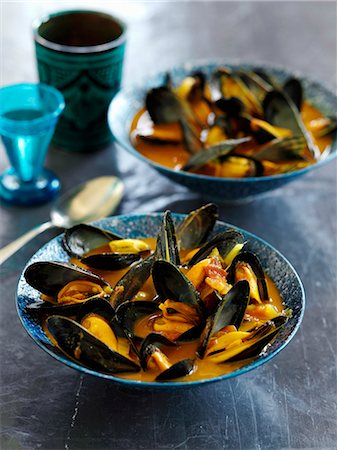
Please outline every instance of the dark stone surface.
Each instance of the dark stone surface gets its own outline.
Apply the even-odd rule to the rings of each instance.
[[[288,258],[301,276],[307,295],[307,309],[301,329],[290,345],[275,359],[261,368],[235,379],[201,388],[173,393],[132,391],[104,381],[80,374],[58,363],[37,347],[22,328],[15,309],[15,294],[18,277],[29,257],[59,231],[51,230],[34,239],[1,267],[0,335],[1,339],[1,449],[172,449],[271,449],[292,448],[335,449],[337,440],[336,369],[336,165],[330,164],[265,197],[245,205],[221,207],[221,219],[244,228],[266,239]],[[336,4],[320,2],[189,2],[123,3],[112,5],[96,1],[95,8],[111,11],[129,22],[129,37],[125,69],[125,82],[132,82],[148,73],[198,58],[236,58],[282,65],[301,71],[334,87],[336,77]],[[59,175],[64,190],[90,177],[111,173],[120,175],[126,183],[126,195],[119,209],[119,213],[159,211],[169,208],[177,212],[186,212],[204,203],[200,197],[170,182],[123,151],[112,147],[93,154],[69,154],[56,149],[50,149],[47,164]],[[2,84],[36,80],[30,25],[32,19],[47,10],[43,3],[9,3],[2,4]],[[3,204],[0,213],[1,247],[48,218],[49,205],[31,208],[10,207]],[[8,164],[1,148],[1,170]],[[48,3],[48,11],[59,8],[56,1]],[[92,6],[89,2],[81,2],[81,7]]]

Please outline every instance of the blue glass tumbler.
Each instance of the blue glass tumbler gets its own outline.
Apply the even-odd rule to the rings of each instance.
[[[0,88],[0,134],[10,162],[12,166],[0,176],[0,197],[11,204],[29,205],[43,203],[55,197],[59,191],[60,183],[55,174],[43,166],[48,147],[56,126],[57,121],[65,106],[64,98],[58,90],[45,84],[19,84]]]

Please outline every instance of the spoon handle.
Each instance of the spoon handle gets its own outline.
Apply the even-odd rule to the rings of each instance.
[[[23,246],[36,236],[42,232],[54,226],[52,222],[50,221],[42,224],[34,228],[1,249],[0,250],[0,265],[4,262],[17,251]]]

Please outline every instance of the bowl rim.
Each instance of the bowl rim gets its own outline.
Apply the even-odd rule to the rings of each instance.
[[[337,157],[337,139],[333,144],[332,150],[326,158],[319,161],[304,168],[292,172],[258,177],[234,178],[230,178],[218,177],[175,170],[159,164],[144,156],[133,146],[130,140],[125,140],[118,132],[118,128],[115,124],[115,119],[119,111],[119,105],[123,102],[128,100],[128,95],[132,96],[132,92],[137,91],[143,91],[146,84],[151,80],[161,77],[168,72],[173,71],[191,71],[201,69],[206,66],[217,66],[224,65],[232,67],[242,66],[253,67],[258,67],[266,70],[282,72],[288,76],[293,76],[314,85],[316,85],[337,102],[337,96],[327,84],[305,75],[299,70],[290,70],[284,66],[271,64],[263,62],[253,62],[248,60],[212,58],[213,59],[200,59],[192,60],[180,65],[173,65],[164,70],[150,73],[147,77],[143,77],[141,81],[121,89],[116,95],[111,102],[108,111],[108,122],[112,133],[118,144],[134,156],[148,164],[160,172],[164,172],[178,176],[202,181],[225,182],[234,184],[243,183],[247,184],[254,182],[285,180],[302,175],[316,168],[318,168],[333,160]]]
[[[77,371],[118,383],[124,386],[132,388],[163,390],[173,388],[185,388],[201,386],[230,379],[249,372],[254,369],[264,364],[273,358],[291,342],[300,327],[304,315],[306,302],[304,286],[296,270],[286,257],[273,246],[263,239],[241,228],[226,222],[217,220],[216,225],[227,228],[233,228],[243,233],[251,240],[257,241],[277,254],[277,255],[289,268],[294,275],[300,289],[301,297],[301,307],[298,319],[292,331],[284,342],[270,354],[259,357],[251,363],[240,368],[232,372],[215,377],[200,380],[190,381],[176,381],[160,383],[155,381],[150,382],[120,378],[112,374],[105,374],[86,367],[69,358],[64,354],[57,354],[34,336],[32,329],[26,326],[24,321],[25,315],[20,312],[20,298],[22,294],[18,293],[21,287],[27,284],[23,275],[25,270],[32,262],[37,262],[36,258],[39,253],[43,253],[53,242],[60,246],[63,233],[55,237],[42,246],[29,260],[25,266],[19,278],[16,293],[16,309],[23,328],[36,344],[56,360]],[[120,221],[135,222],[147,218],[151,218],[162,217],[163,213],[145,213],[141,214],[132,214],[107,217],[90,223],[102,227],[102,223],[107,222],[112,219],[116,222]],[[174,220],[182,220],[187,214],[172,213]],[[113,224],[110,228],[114,228]]]

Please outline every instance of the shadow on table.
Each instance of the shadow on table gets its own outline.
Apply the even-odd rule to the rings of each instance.
[[[254,443],[256,430],[254,428],[255,410],[262,407],[267,395],[261,378],[248,375],[238,379],[221,382],[201,387],[175,391],[152,391],[129,389],[107,382],[87,377],[83,380],[76,422],[69,437],[69,448],[94,449],[106,448],[127,449],[189,448],[193,450],[211,448],[215,450],[225,448],[223,446],[236,447],[238,440]],[[269,397],[268,402],[271,409],[276,408],[275,400]],[[270,422],[276,422],[276,413],[270,417]]]

